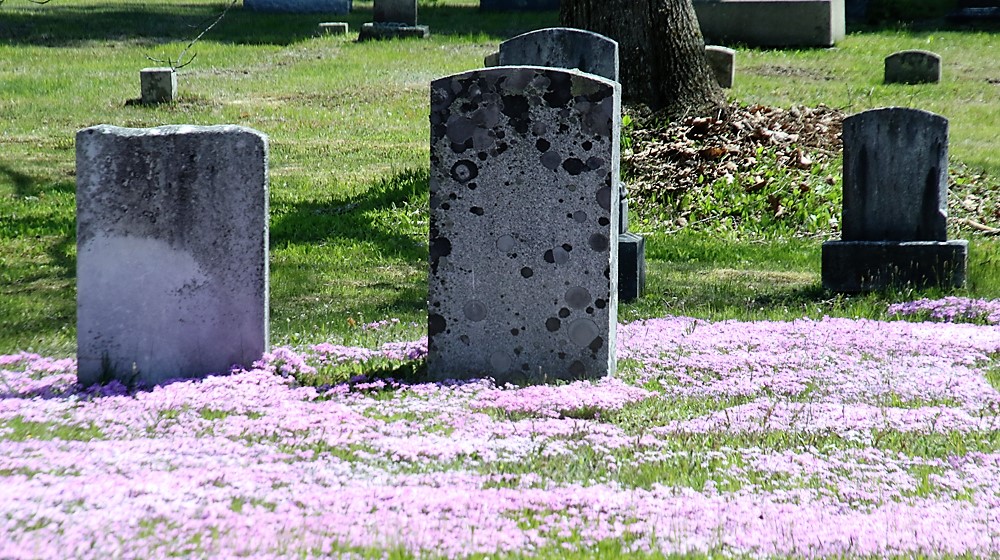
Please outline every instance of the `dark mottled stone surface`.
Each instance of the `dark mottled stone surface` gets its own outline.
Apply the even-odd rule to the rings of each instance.
[[[844,164],[842,229],[844,241],[870,240],[875,241],[946,241],[948,125],[947,119],[926,111],[903,108],[885,108],[862,112],[846,118],[843,124]]]
[[[886,58],[884,62],[884,83],[922,84],[927,83],[938,83],[941,79],[941,58],[937,53],[921,50],[908,50],[894,53]]]
[[[268,238],[267,137],[257,131],[235,126],[169,126],[142,130],[100,125],[79,131],[76,140],[77,170],[77,301],[78,373],[81,384],[93,384],[104,377],[154,384],[171,378],[194,377],[227,372],[234,363],[248,366],[266,351],[268,342]]]
[[[431,193],[428,373],[437,378],[493,377],[501,381],[539,381],[603,376],[614,372],[617,304],[617,252],[618,212],[611,202],[617,200],[620,120],[620,89],[617,83],[576,71],[551,68],[509,66],[469,72],[436,80],[431,86]]]

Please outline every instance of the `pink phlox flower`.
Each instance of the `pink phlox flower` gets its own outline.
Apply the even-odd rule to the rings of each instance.
[[[293,377],[297,374],[311,375],[316,373],[316,369],[308,364],[304,355],[299,353],[288,347],[278,347],[269,352],[264,354],[260,360],[254,362],[253,367],[259,369],[282,375],[286,377]]]
[[[426,358],[427,354],[427,336],[415,341],[403,342],[391,342],[382,345],[378,353],[389,359],[400,360],[417,360]]]

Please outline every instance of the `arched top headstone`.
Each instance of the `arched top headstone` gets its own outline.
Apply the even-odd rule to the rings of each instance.
[[[945,241],[947,237],[947,200],[948,120],[941,116],[924,110],[893,107],[867,111],[844,118],[843,125],[844,163],[842,237],[846,241]]]
[[[941,56],[935,53],[923,50],[907,50],[894,53],[885,59],[885,70],[884,79],[885,83],[902,83],[907,84],[938,83],[941,79]]]
[[[525,65],[572,69],[576,69],[618,82],[619,70],[618,43],[608,37],[589,31],[572,28],[557,27],[537,30],[519,35],[501,43],[499,49],[499,66],[512,66]]]
[[[616,361],[617,263],[620,84],[576,70],[531,66],[499,66],[436,79],[431,86],[431,101],[428,371],[433,378],[493,377],[500,383],[517,380],[538,381],[613,375]]]

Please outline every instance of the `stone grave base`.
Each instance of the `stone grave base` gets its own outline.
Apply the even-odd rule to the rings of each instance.
[[[846,32],[844,0],[694,0],[693,4],[702,33],[707,41],[722,44],[742,43],[752,46],[777,47],[829,47],[844,38]]]
[[[359,34],[358,41],[387,39],[396,38],[429,38],[430,34],[428,25],[413,25],[394,23],[375,22],[363,24]]]
[[[626,302],[633,301],[644,295],[646,271],[645,261],[644,238],[634,233],[627,232],[619,234],[618,241],[618,273],[618,288],[619,300]]]
[[[968,241],[959,240],[942,242],[928,241],[829,241],[822,245],[822,286],[834,292],[853,293],[881,290],[889,287],[911,284],[919,288],[935,286],[944,287],[964,287],[966,278]]]

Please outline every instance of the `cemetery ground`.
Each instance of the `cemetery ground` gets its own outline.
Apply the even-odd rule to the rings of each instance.
[[[831,50],[739,50],[732,119],[659,124],[636,111],[625,128],[624,180],[635,187],[631,229],[647,234],[648,295],[619,311],[619,377],[596,382],[499,389],[486,380],[448,385],[418,382],[426,320],[428,93],[430,80],[474,68],[506,37],[557,23],[555,14],[480,14],[471,0],[421,2],[420,22],[431,27],[430,40],[354,43],[357,28],[371,17],[371,2],[356,1],[348,37],[318,36],[316,16],[272,16],[234,11],[194,48],[198,59],[180,70],[179,102],[155,107],[127,103],[139,94],[138,71],[153,57],[176,57],[218,2],[103,3],[67,0],[39,6],[7,0],[0,13],[0,557],[261,557],[567,557],[618,556],[983,557],[1000,555],[1000,244],[990,230],[1000,224],[1000,74],[995,62],[997,34],[928,24],[857,30]],[[272,352],[246,371],[137,391],[115,384],[84,390],[74,385],[75,305],[74,133],[99,122],[138,128],[166,124],[241,124],[270,135]],[[926,109],[950,119],[950,237],[971,240],[967,288],[836,296],[820,288],[820,242],[839,237],[839,115],[891,104]],[[882,85],[882,58],[910,47],[936,51],[944,58],[944,80],[939,85]]]

